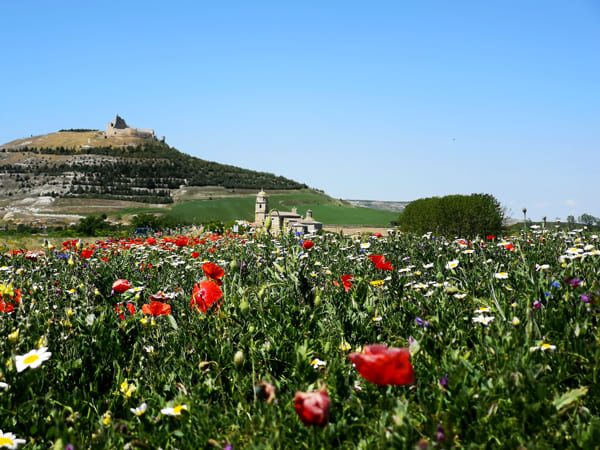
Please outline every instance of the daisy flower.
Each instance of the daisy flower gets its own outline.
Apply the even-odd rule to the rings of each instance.
[[[139,406],[135,408],[130,408],[130,411],[135,415],[139,417],[146,413],[147,408],[147,404],[144,402]]]
[[[446,269],[450,269],[450,270],[455,268],[459,265],[459,261],[457,260],[450,260],[445,266]]]
[[[499,272],[494,275],[494,277],[497,279],[508,279],[508,273],[504,272]]]
[[[188,409],[187,405],[183,404],[180,405],[177,405],[173,407],[168,407],[161,409],[161,413],[165,415],[174,416],[180,416],[183,410],[187,411]]]
[[[530,351],[533,352],[539,350],[543,352],[548,351],[553,351],[557,348],[555,347],[557,346],[546,343],[542,343],[542,344],[538,346],[534,346],[530,347]]]
[[[19,439],[12,433],[8,432],[4,432],[0,429],[0,448],[16,449],[20,444],[24,444],[27,442],[23,439]]]
[[[50,358],[51,352],[47,352],[47,347],[40,347],[39,349],[35,349],[29,352],[24,355],[17,355],[15,359],[17,371],[20,372],[28,368],[32,368],[33,369],[39,367],[42,363]]]
[[[480,315],[472,318],[473,322],[477,323],[481,323],[486,326],[494,320],[494,317],[492,316],[486,316]]]

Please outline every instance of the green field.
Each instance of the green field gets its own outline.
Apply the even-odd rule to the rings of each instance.
[[[354,207],[346,202],[309,190],[303,190],[269,196],[269,206],[270,210],[290,211],[293,207],[297,208],[298,213],[304,216],[309,208],[313,211],[313,217],[326,225],[356,225],[385,227],[397,219],[399,213],[368,208]],[[238,219],[253,221],[254,215],[255,196],[235,197],[196,201],[184,201],[175,205],[167,210],[161,209],[160,212],[184,223],[200,223],[215,220],[226,222]],[[152,212],[149,208],[130,210],[131,213]]]

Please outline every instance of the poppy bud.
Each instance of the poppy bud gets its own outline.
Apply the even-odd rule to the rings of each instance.
[[[326,388],[324,388],[320,391],[316,392],[297,392],[294,401],[294,405],[299,418],[306,426],[326,426],[329,420],[330,402]]]
[[[249,305],[245,298],[242,298],[242,299],[239,305],[240,306],[240,310],[242,314],[246,314],[249,309]]]
[[[264,222],[264,226],[267,231],[269,231],[271,227],[272,223],[272,221],[271,216],[267,216],[267,217]]]
[[[235,353],[234,357],[234,361],[236,368],[239,368],[244,363],[245,357],[244,353],[240,350],[239,350]]]

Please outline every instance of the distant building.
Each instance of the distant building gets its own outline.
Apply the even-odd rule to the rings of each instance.
[[[107,124],[104,134],[105,137],[121,136],[126,137],[136,137],[152,139],[157,140],[153,129],[139,129],[135,127],[130,127],[126,124],[125,120],[118,115],[117,114],[113,122]]]
[[[292,208],[291,212],[285,211],[281,211],[274,209],[269,211],[268,196],[262,189],[257,195],[255,207],[255,226],[263,228],[268,217],[271,217],[271,230],[277,232],[281,230],[285,230],[293,232],[314,233],[322,229],[323,224],[315,220],[312,216],[312,210],[307,210],[305,219],[298,213],[296,208]]]

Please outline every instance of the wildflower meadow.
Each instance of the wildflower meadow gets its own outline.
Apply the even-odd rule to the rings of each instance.
[[[600,442],[599,335],[600,290],[598,237],[583,229],[568,231],[532,228],[513,236],[484,236],[473,240],[393,232],[382,235],[231,233],[64,241],[63,246],[7,251],[0,258],[0,448],[62,449],[337,448],[597,448]]]

